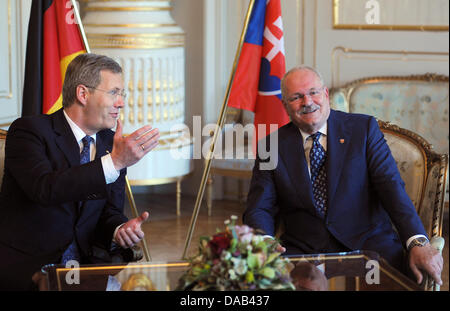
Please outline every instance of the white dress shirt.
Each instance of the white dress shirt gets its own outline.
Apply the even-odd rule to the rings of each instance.
[[[102,166],[106,182],[108,184],[115,182],[121,173],[115,169],[110,153],[106,155],[101,157]],[[83,144],[82,140],[86,135],[69,117],[63,109],[64,115],[79,145],[80,149],[80,154],[83,148]],[[89,136],[93,138],[93,143],[90,144],[90,158],[91,162],[95,157],[96,153],[96,134]]]
[[[106,182],[108,184],[115,182],[120,175],[120,172],[116,170],[110,154],[108,154],[101,157],[102,166]],[[83,148],[83,144],[82,140],[86,135],[83,130],[78,127],[75,122],[73,122],[63,109],[64,115],[79,145],[80,149],[80,154]],[[96,134],[88,136],[93,137],[93,143],[90,144],[90,160],[95,159],[96,151]],[[119,225],[115,230],[113,234],[113,241],[116,242],[114,238],[116,236],[117,230],[123,225]]]

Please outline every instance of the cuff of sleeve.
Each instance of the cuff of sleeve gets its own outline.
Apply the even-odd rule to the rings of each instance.
[[[106,182],[108,184],[115,182],[120,175],[120,172],[115,169],[110,153],[101,158],[103,170]]]
[[[425,237],[428,241],[428,239],[425,235],[419,234],[417,235],[415,235],[409,238],[406,243],[406,248],[407,250],[411,242],[415,239],[421,237]]]
[[[274,239],[274,237],[270,235],[263,235],[264,240],[265,238],[269,238]]]
[[[115,230],[114,231],[112,239],[113,242],[119,244],[117,240],[115,239],[117,231],[118,231],[123,224],[122,224],[118,226],[117,226]]]

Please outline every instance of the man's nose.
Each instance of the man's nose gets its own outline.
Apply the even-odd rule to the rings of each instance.
[[[306,106],[311,106],[313,103],[313,101],[310,95],[309,94],[305,94],[303,101],[303,105]]]
[[[114,104],[115,107],[118,108],[123,108],[125,103],[124,104],[124,100],[122,96],[120,95],[118,95],[116,100]]]

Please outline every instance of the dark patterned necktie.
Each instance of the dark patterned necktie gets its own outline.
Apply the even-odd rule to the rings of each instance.
[[[75,239],[72,242],[63,254],[61,260],[62,264],[66,265],[67,262],[71,260],[76,260],[79,262],[81,258],[78,246]],[[83,148],[80,155],[80,164],[84,164],[90,162],[90,145],[93,140],[93,138],[89,136],[85,136],[82,140],[83,146]]]
[[[320,217],[324,218],[326,210],[327,204],[327,193],[326,170],[325,163],[326,157],[326,153],[319,140],[321,134],[322,133],[318,132],[310,136],[313,140],[312,147],[310,151],[310,166],[312,186],[315,207]]]

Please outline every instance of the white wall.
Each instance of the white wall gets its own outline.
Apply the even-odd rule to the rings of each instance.
[[[284,26],[286,53],[286,63],[288,68],[302,63],[316,67],[322,72],[329,87],[339,86],[357,78],[378,75],[401,75],[434,72],[448,75],[448,58],[449,32],[373,30],[340,30],[332,28],[332,0],[281,0]],[[172,16],[186,33],[186,123],[192,130],[192,116],[201,115],[204,123],[216,123],[229,78],[249,0],[172,0]],[[0,12],[10,5],[13,34],[11,49],[13,74],[14,98],[5,103],[0,97],[0,127],[7,127],[11,121],[20,114],[21,98],[26,37],[31,0],[0,0]],[[203,160],[196,160],[194,175],[183,182],[183,192],[196,195],[203,171]],[[0,17],[0,33],[2,40],[8,35],[4,32],[6,20]],[[0,78],[0,89],[5,85],[5,68],[1,65]],[[170,187],[168,191],[174,191],[174,187]],[[1,55],[5,54],[3,45]],[[15,107],[11,113],[10,107]]]
[[[21,115],[21,105],[23,82],[23,75],[26,46],[26,38],[31,0],[0,0],[0,59],[3,63],[0,67],[0,128],[7,129],[11,122]]]

